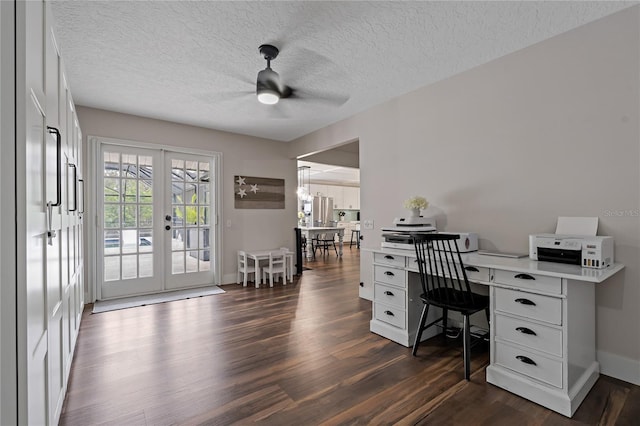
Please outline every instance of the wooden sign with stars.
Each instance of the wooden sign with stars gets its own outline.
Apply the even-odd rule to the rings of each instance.
[[[236,209],[285,209],[285,179],[279,179],[243,176],[236,175],[234,178],[234,197]]]

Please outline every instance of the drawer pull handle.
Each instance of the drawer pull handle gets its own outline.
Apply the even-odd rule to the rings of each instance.
[[[532,301],[528,299],[523,298],[519,298],[514,300],[516,301],[514,302],[519,303],[525,305],[532,306],[536,306],[535,302]]]
[[[384,258],[390,260],[394,260],[395,258],[393,256],[389,255],[385,255]]]
[[[515,358],[522,362],[530,365],[537,366],[536,362],[531,359],[528,357],[520,355],[519,355]]]
[[[532,276],[527,274],[522,273],[514,276],[514,278],[518,279],[531,280],[535,280],[535,277]]]
[[[385,314],[390,316],[394,316],[393,312],[387,310],[383,312],[385,313]]]
[[[466,266],[463,268],[467,271],[475,272],[479,272],[479,269],[475,267],[471,266]]]
[[[395,294],[390,291],[385,291],[384,294],[390,296],[395,296],[393,295]]]
[[[384,274],[388,276],[395,276],[393,272],[389,271],[385,271],[385,273]]]
[[[524,334],[536,336],[537,334],[532,330],[528,328],[524,327],[517,327],[515,330],[520,332]]]

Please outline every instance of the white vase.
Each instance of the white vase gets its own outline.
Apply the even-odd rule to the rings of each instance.
[[[410,216],[413,217],[419,217],[420,215],[420,209],[418,208],[412,208],[414,209],[410,209],[411,213]]]

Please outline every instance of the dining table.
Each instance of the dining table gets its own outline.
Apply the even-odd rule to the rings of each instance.
[[[300,227],[301,233],[306,239],[309,245],[310,244],[314,236],[330,233],[337,233],[339,240],[339,250],[338,248],[339,257],[343,256],[343,250],[344,228],[340,227],[334,227],[319,226],[315,227]],[[312,259],[312,251],[308,249],[306,251],[306,256],[308,260]]]
[[[263,283],[261,272],[260,262],[269,260],[270,253],[275,253],[284,252],[286,265],[285,264],[286,273],[286,277],[284,277],[284,281],[289,280],[289,282],[293,282],[294,261],[293,257],[295,253],[286,248],[272,248],[274,249],[254,250],[246,250],[245,252],[248,258],[254,260],[256,267],[256,282]]]

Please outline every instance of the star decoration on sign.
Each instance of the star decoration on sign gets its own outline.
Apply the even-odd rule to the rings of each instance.
[[[247,184],[245,182],[245,178],[244,178],[240,176],[239,175],[237,181],[238,185],[243,185]]]
[[[239,198],[244,198],[247,194],[246,195],[246,190],[244,189],[239,189],[238,194],[241,197]]]
[[[258,184],[251,184],[251,188],[250,191],[254,193],[255,195],[259,189],[258,186]]]

